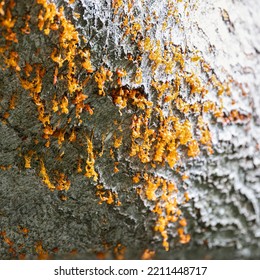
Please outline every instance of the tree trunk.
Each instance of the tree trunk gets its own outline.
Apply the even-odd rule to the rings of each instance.
[[[166,259],[209,259],[260,258],[260,97],[259,92],[260,52],[258,11],[260,7],[257,0],[246,1],[152,0],[76,0],[60,1],[32,0],[28,1],[4,0],[0,3],[0,184],[0,258],[5,259],[65,258]]]

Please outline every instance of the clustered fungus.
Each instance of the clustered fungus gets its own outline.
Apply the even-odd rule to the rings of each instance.
[[[118,194],[108,189],[103,189],[105,188],[101,185],[97,185],[96,187],[97,189],[96,194],[100,199],[99,204],[103,204],[101,203],[106,202],[108,204],[115,204],[116,206],[120,206],[121,204],[121,203],[118,198]]]
[[[31,24],[32,15],[24,15],[24,25],[21,30],[21,34],[17,34],[16,19],[11,15],[16,4],[13,0],[0,2],[0,20],[1,34],[5,39],[5,45],[0,45],[0,53],[1,69],[12,71],[17,75],[22,88],[28,92],[35,106],[41,127],[41,134],[38,139],[34,139],[35,143],[42,146],[45,151],[57,146],[59,151],[56,159],[62,161],[63,154],[68,152],[63,146],[68,143],[78,145],[82,151],[72,164],[77,174],[82,174],[96,186],[96,194],[99,199],[99,204],[105,202],[110,205],[120,206],[120,194],[109,189],[104,182],[100,183],[100,176],[96,167],[97,158],[104,155],[104,137],[98,141],[102,143],[102,150],[99,154],[95,149],[94,140],[101,136],[92,132],[82,133],[77,129],[83,124],[87,126],[85,114],[91,118],[95,118],[95,109],[88,101],[89,95],[99,98],[110,97],[121,114],[131,106],[130,146],[125,157],[138,160],[145,168],[133,176],[133,185],[142,199],[148,201],[155,216],[154,230],[160,233],[164,249],[169,251],[169,225],[177,225],[176,233],[179,237],[179,242],[183,244],[188,243],[191,237],[186,231],[187,223],[180,206],[190,200],[189,194],[171,180],[153,174],[155,169],[165,166],[179,175],[183,160],[197,158],[204,150],[209,154],[213,153],[210,125],[205,115],[226,122],[243,120],[248,117],[234,110],[224,119],[222,95],[230,96],[232,79],[221,82],[198,50],[185,49],[171,41],[154,40],[153,32],[156,28],[164,32],[171,29],[171,25],[177,25],[182,30],[178,9],[178,5],[183,5],[188,17],[188,1],[179,1],[167,0],[168,10],[160,26],[156,26],[158,16],[154,10],[149,11],[149,0],[140,2],[147,10],[147,18],[143,19],[136,16],[134,1],[113,0],[114,20],[123,31],[121,40],[136,45],[137,53],[128,53],[126,58],[135,65],[135,72],[122,68],[111,69],[103,65],[96,65],[92,62],[91,49],[79,47],[82,40],[85,46],[88,41],[65,15],[63,7],[59,7],[47,0],[34,1],[39,7],[37,28]],[[48,70],[44,68],[44,63],[31,63],[29,59],[22,65],[19,58],[19,51],[15,46],[26,36],[32,32],[39,33],[49,40],[55,40],[50,55],[41,59],[51,61],[53,76],[50,95],[51,102],[46,99],[44,86]],[[29,150],[24,156],[24,165],[25,169],[37,168],[43,183],[52,191],[68,191],[71,186],[69,175],[60,170],[48,170],[46,158],[33,150]],[[126,147],[127,140],[121,129],[112,138],[109,153],[114,160],[114,173],[120,173],[120,161],[115,158],[115,151]],[[145,76],[142,62],[145,58],[150,68],[150,79]],[[38,254],[45,258],[47,254],[40,243],[35,247]],[[87,92],[86,88],[92,83],[96,84],[97,92]],[[15,110],[16,98],[14,95],[10,101],[9,110]],[[216,95],[216,102],[206,96],[211,89]],[[154,252],[146,251],[143,256],[144,260],[150,258]],[[12,249],[11,241],[2,233],[4,239]],[[116,248],[117,253],[121,259],[123,249]],[[128,78],[134,86],[126,86],[125,82]],[[202,72],[207,74],[207,80],[200,78]],[[181,176],[183,181],[190,177],[185,173]],[[146,84],[147,95],[140,87]],[[190,71],[187,65],[192,65],[194,70]],[[74,4],[75,0],[70,0],[68,4]],[[5,171],[7,166],[0,169]]]
[[[95,159],[93,151],[93,145],[91,140],[87,137],[87,141],[88,149],[87,147],[88,157],[86,161],[86,165],[85,170],[86,171],[85,176],[89,178],[93,177],[93,180],[96,181],[98,180],[98,174],[95,170]]]

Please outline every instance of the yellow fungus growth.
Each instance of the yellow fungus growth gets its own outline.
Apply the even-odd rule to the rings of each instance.
[[[112,7],[114,10],[114,14],[117,14],[119,9],[123,4],[123,0],[112,0]]]
[[[203,88],[202,83],[200,79],[197,75],[194,74],[196,73],[191,73],[193,74],[187,75],[185,76],[186,82],[190,85],[191,93],[191,94],[195,93],[202,94],[206,93],[206,91],[204,87]]]
[[[17,100],[17,95],[13,94],[10,99],[9,104],[9,110],[14,110],[16,106]]]
[[[134,22],[131,24],[130,33],[132,35],[131,39],[132,41],[136,40],[138,33],[140,33],[142,29],[142,27],[140,23],[138,22]]]
[[[62,67],[64,60],[62,59],[60,54],[57,54],[58,51],[57,48],[54,48],[53,52],[51,53],[51,57],[54,62],[58,63],[59,67]]]
[[[97,84],[99,91],[98,90],[99,95],[105,95],[104,86],[106,81],[112,81],[112,72],[110,70],[106,69],[102,66],[100,69],[100,71],[95,73],[95,80],[97,83]]]
[[[77,162],[77,173],[81,173],[83,171],[82,168],[82,160],[80,157]]]
[[[145,182],[144,186],[142,187],[142,191],[138,191],[142,197],[144,194],[147,200],[154,202],[154,206],[153,211],[157,216],[156,224],[155,225],[154,230],[159,232],[163,239],[163,245],[165,250],[169,250],[168,235],[167,228],[170,223],[175,223],[179,218],[182,214],[178,206],[177,200],[177,196],[178,190],[174,183],[165,179],[161,177],[155,177],[146,173],[143,174],[143,179]],[[135,175],[139,178],[138,174]]]
[[[115,162],[114,165],[114,173],[118,173],[119,171],[118,167],[119,163],[120,162]]]
[[[9,245],[9,246],[13,246],[15,244],[7,237],[5,232],[1,233],[1,234],[4,238],[5,243]]]
[[[118,75],[117,84],[120,86],[122,86],[122,78],[126,76],[127,74],[126,70],[124,69],[117,69],[116,71],[117,77]]]
[[[50,124],[50,115],[45,113],[45,108],[44,104],[41,99],[40,94],[40,93],[42,89],[42,79],[45,73],[45,70],[38,65],[36,65],[35,68],[35,75],[36,77],[31,80],[27,80],[20,77],[20,81],[23,88],[30,91],[30,94],[37,108],[38,113],[39,117],[38,118],[43,125],[45,128],[45,126]]]
[[[133,180],[133,184],[134,182],[135,184],[140,182],[140,173],[138,173],[134,175],[132,179]]]
[[[190,198],[187,192],[184,193],[185,200],[187,203],[190,199]]]
[[[69,138],[70,143],[71,142],[75,142],[77,138],[76,135],[76,134],[74,127]]]
[[[188,179],[189,179],[189,175],[187,175],[186,173],[182,175],[182,180],[184,181]]]
[[[141,257],[142,260],[149,260],[153,259],[153,258],[155,255],[155,251],[154,251],[147,249],[143,252],[143,253]]]
[[[23,67],[24,72],[27,77],[30,77],[32,70],[33,72],[33,68],[27,61],[24,68]]]
[[[28,233],[31,231],[29,229],[21,226],[18,226],[19,231],[26,237],[28,237]]]
[[[9,32],[6,36],[5,34],[5,39],[8,41],[12,41],[16,43],[18,43],[18,40],[16,36],[16,33],[12,32]]]
[[[87,150],[88,156],[86,161],[85,172],[86,170],[85,175],[88,179],[89,178],[93,177],[93,180],[96,181],[98,180],[98,174],[95,170],[95,159],[93,151],[93,146],[92,142],[88,136],[87,138]]]
[[[14,26],[16,22],[16,19],[13,18],[12,11],[16,4],[14,1],[15,0],[10,0],[5,10],[3,9],[5,4],[5,1],[1,1],[0,6],[0,14],[5,17],[3,17],[0,22],[1,26],[6,29],[7,33],[7,35],[5,38],[7,41],[8,39],[8,35],[13,34],[12,29]],[[13,42],[17,42],[16,40]],[[12,39],[11,41],[13,41]]]
[[[191,237],[190,236],[189,234],[185,234],[183,228],[179,228],[178,231],[178,235],[179,233],[180,240],[179,242],[183,244],[185,244],[189,242]]]
[[[168,25],[167,21],[165,20],[162,25],[162,31],[165,31],[167,29]]]
[[[12,165],[6,165],[8,166],[0,165],[0,169],[4,171],[11,169]]]
[[[114,142],[114,148],[118,149],[122,144],[123,136],[118,137],[118,139],[115,135]]]
[[[205,101],[203,104],[203,112],[207,113],[211,111],[212,112],[214,112],[216,108],[216,104],[213,102],[209,101]]]
[[[21,28],[21,32],[25,34],[30,34],[31,28],[30,30],[29,22],[31,17],[30,15],[26,15],[25,18],[25,23],[24,27]]]
[[[89,105],[85,104],[84,102],[87,98],[88,96],[82,93],[82,91],[78,91],[76,95],[72,102],[72,103],[76,105],[76,116],[79,120],[80,118],[80,116],[83,110],[84,109],[85,109],[90,112],[91,115],[92,111],[90,107],[89,109]]]
[[[44,132],[43,137],[43,138],[47,140],[49,139],[51,135],[53,135],[54,132],[51,126],[49,125],[47,125],[43,130],[43,134]]]
[[[38,65],[36,65],[35,69],[35,73],[36,77],[31,80],[32,81],[20,78],[20,80],[21,84],[24,89],[29,90],[32,95],[35,94],[37,97],[38,95],[41,91],[42,89],[42,77],[44,76],[45,72],[45,70]]]
[[[125,88],[120,87],[118,90],[114,90],[112,93],[113,102],[117,105],[118,105],[120,109],[121,109],[125,108],[128,104],[128,101],[131,101],[131,103],[141,109],[150,108],[153,104],[152,102],[147,100],[141,92],[137,90],[129,90]]]
[[[146,117],[142,116],[136,117],[138,116],[134,116],[132,123],[132,143],[131,147],[130,156],[133,156],[138,155],[138,156],[142,163],[146,163],[151,161],[151,156],[150,152],[153,144],[155,140],[154,135],[154,131],[153,129],[149,129],[148,124],[148,119],[147,115]],[[135,139],[140,139],[138,138],[143,139],[142,145],[135,141],[137,140]],[[144,131],[142,134],[141,130],[141,126],[144,126]]]
[[[144,43],[143,47],[145,51],[151,51],[153,47],[150,37],[146,37],[144,41]]]
[[[240,111],[233,109],[235,110],[231,110],[229,114],[226,116],[222,116],[223,122],[224,123],[226,124],[231,122],[234,123],[240,123],[247,122],[251,119],[252,115],[250,114],[243,114],[239,112]]]
[[[17,71],[19,71],[22,69],[19,66],[18,61],[19,63],[19,56],[17,52],[13,51],[11,51],[8,58],[5,59],[5,63],[7,66],[8,67],[13,68]]]
[[[103,204],[101,203],[105,202],[110,205],[111,204],[115,204],[120,207],[121,203],[118,198],[118,194],[107,189],[104,189],[103,185],[97,185],[96,188],[97,188],[96,195],[97,196],[100,198],[99,204]]]
[[[80,14],[75,12],[73,12],[73,16],[78,19],[80,18]]]
[[[67,97],[65,96],[63,96],[60,106],[62,113],[67,114],[69,113],[68,106],[69,102]]]
[[[90,108],[92,107],[88,104],[85,104],[84,109],[91,115],[95,114],[94,113],[94,108]]]
[[[127,74],[126,70],[124,69],[118,69],[116,70],[116,74],[117,74],[119,78],[125,77]]]
[[[111,158],[114,159],[115,158],[113,149],[111,148],[110,147],[109,153]]]
[[[31,161],[32,157],[35,152],[31,150],[24,156],[25,166],[25,168],[29,169],[30,167],[31,169]]]
[[[119,243],[119,244],[116,245],[113,251],[114,251],[114,253],[115,259],[119,260],[123,260],[125,257],[125,255],[126,247]]]
[[[173,89],[169,82],[168,81],[164,83],[165,82],[161,82],[153,80],[151,83],[151,84],[156,91],[157,91],[157,96],[159,100],[166,92],[168,92],[172,93]],[[167,102],[168,102],[175,99],[176,97],[177,96],[170,98],[168,95],[166,100],[165,98],[166,103]]]
[[[50,31],[59,31],[59,44],[58,48],[54,48],[51,54],[52,60],[57,63],[60,68],[66,60],[68,63],[68,72],[66,76],[66,81],[67,79],[69,93],[72,95],[76,92],[81,91],[83,85],[74,77],[77,72],[76,58],[79,56],[81,59],[81,64],[88,74],[93,72],[93,70],[90,59],[90,53],[87,49],[86,51],[78,50],[79,36],[77,31],[74,25],[70,21],[65,18],[62,6],[58,11],[55,5],[51,3],[49,4],[44,0],[39,0],[38,3],[42,5],[43,9],[40,12],[38,18],[38,26],[40,30],[44,30],[45,35],[49,35]],[[59,23],[58,25],[56,22],[57,18]],[[54,85],[56,80],[54,75]]]
[[[58,141],[58,144],[60,147],[65,140],[64,136],[66,131],[63,129],[59,129],[55,131],[57,132],[55,133],[57,137]]]
[[[228,82],[221,83],[220,81],[214,73],[211,77],[211,81],[214,87],[218,90],[218,94],[219,96],[223,95],[223,94],[225,91],[227,95],[230,95],[230,87],[228,83]]]
[[[55,96],[52,100],[52,108],[53,112],[57,112],[59,109],[59,104],[57,100],[56,101],[56,97]]]
[[[184,99],[178,98],[177,98],[175,102],[176,102],[176,108],[181,112],[184,114],[188,114],[189,113],[191,109],[191,105],[188,103],[184,101],[182,100]]]
[[[42,178],[43,183],[47,185],[47,186],[51,191],[55,190],[55,186],[51,183],[49,176],[47,173],[45,165],[43,160],[41,158],[40,161],[40,175]]]
[[[197,54],[195,54],[191,57],[191,61],[194,62],[201,62],[199,61],[203,58],[201,56],[196,53]]]
[[[42,11],[41,9],[38,15],[38,26],[39,30],[41,30],[42,32],[44,25],[44,24],[43,9]]]
[[[198,143],[196,140],[191,140],[188,145],[188,151],[187,153],[189,157],[195,157],[199,155],[200,153],[200,151]]]
[[[103,192],[99,191],[98,190],[96,194],[100,197],[100,201],[99,204],[103,204],[101,203],[105,201],[108,204],[112,204],[114,201],[113,196],[111,192],[112,191]],[[105,196],[106,195],[108,196]]]
[[[180,141],[180,144],[185,145],[192,139],[192,135],[191,128],[192,127],[190,121],[187,120],[186,119],[182,125],[179,121],[180,120],[176,120],[174,127],[176,131],[176,134]]]
[[[142,75],[142,71],[139,67],[136,71],[136,73],[134,81],[136,84],[141,84],[142,82],[142,78],[143,80]]]
[[[5,4],[5,1],[1,1],[0,4],[0,15],[3,16],[5,15],[5,10],[3,9]]]
[[[94,71],[91,63],[90,57],[90,53],[87,49],[85,52],[81,51],[79,53],[82,59],[82,65],[88,73],[92,73]]]
[[[53,83],[55,86],[58,80],[58,68],[56,65],[53,78]]]
[[[43,249],[42,242],[38,242],[35,246],[35,250],[38,256],[38,259],[41,260],[45,260],[49,259],[49,256],[47,251]]]
[[[150,52],[149,59],[153,62],[152,69],[153,72],[160,66],[163,60],[161,47],[161,43],[159,40],[157,41],[155,46],[153,46],[153,50]]]
[[[200,142],[203,145],[207,146],[208,148],[209,153],[212,153],[212,139],[210,130],[208,128],[207,124],[204,122],[202,117],[200,116],[198,119],[198,128],[199,128],[201,133]]]
[[[64,173],[58,173],[58,177],[56,178],[57,184],[56,189],[60,191],[64,190],[67,191],[69,190],[71,184],[70,181],[69,181]]]
[[[4,119],[8,119],[10,115],[10,113],[9,112],[5,112],[3,116]]]
[[[180,220],[179,223],[182,227],[186,227],[187,226],[187,222],[185,218],[184,218]]]
[[[68,199],[69,198],[65,195],[61,195],[60,198],[61,201],[67,201]]]

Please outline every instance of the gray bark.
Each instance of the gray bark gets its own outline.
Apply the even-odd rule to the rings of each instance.
[[[247,259],[260,257],[260,103],[259,87],[260,59],[260,27],[258,17],[259,1],[184,1],[133,1],[133,7],[128,11],[127,4],[114,8],[109,0],[77,0],[71,4],[66,1],[50,1],[58,7],[64,6],[64,17],[74,25],[79,36],[84,36],[88,42],[81,39],[76,45],[78,56],[73,57],[76,66],[74,75],[69,74],[69,61],[65,59],[60,68],[50,56],[55,48],[66,54],[66,50],[61,48],[60,37],[63,30],[57,17],[58,30],[51,30],[48,36],[38,26],[38,15],[43,6],[34,1],[17,1],[11,12],[16,21],[12,31],[16,33],[17,43],[5,37],[11,32],[3,24],[10,1],[5,1],[0,26],[0,47],[8,47],[0,56],[0,184],[0,259],[69,258],[89,259],[98,258],[115,258],[140,259],[146,249],[156,252],[152,257],[156,259]],[[200,154],[194,157],[188,156],[186,144],[178,146],[179,159],[172,169],[166,159],[162,162],[154,162],[155,146],[159,136],[160,118],[156,108],[157,104],[166,116],[172,113],[182,122],[189,119],[193,139],[199,142],[200,132],[197,125],[198,117],[202,114],[213,138],[205,145],[200,144]],[[163,236],[154,228],[159,216],[152,211],[158,201],[164,205],[161,196],[162,189],[157,191],[155,201],[148,199],[145,193],[145,173],[174,182],[178,189],[178,206],[187,222],[184,232],[191,235],[191,241],[181,245],[178,232],[179,222],[170,222],[166,228],[170,248],[167,252],[162,244]],[[126,107],[122,108],[115,101],[119,88],[117,69],[126,69],[127,75],[121,78],[122,89],[137,90],[139,95],[154,103],[148,127],[154,130],[155,139],[152,145],[149,162],[143,162],[138,155],[130,156],[132,141],[142,146],[144,139],[131,140],[134,116],[145,116],[145,110],[139,107],[129,98]],[[184,77],[179,92],[179,98],[189,104],[196,102],[201,105],[206,101],[213,101],[219,109],[223,98],[223,116],[217,116],[210,112],[182,112],[174,102],[157,101],[158,93],[152,85],[152,81],[168,82],[174,85],[176,74],[189,76],[193,71],[208,92],[204,97],[198,86],[192,94],[194,82],[187,82]],[[155,42],[160,40],[162,53],[166,42],[172,41],[178,50],[169,60],[176,60],[171,73],[165,73],[165,66],[161,62],[153,74],[154,61],[149,55],[156,47],[146,51],[137,44],[149,36]],[[20,79],[31,81],[37,77],[37,68],[46,70],[42,75],[42,88],[38,94],[45,110],[44,114],[50,116],[50,125],[55,132],[50,137],[50,146],[46,148],[46,134],[43,138],[45,122],[39,120],[39,108],[32,96],[35,89],[25,89]],[[82,86],[82,93],[88,96],[82,104],[88,104],[77,119],[75,98],[79,91],[68,92],[68,79],[74,77]],[[113,73],[112,80],[106,79],[102,96],[95,78],[101,66]],[[93,73],[87,71],[81,65],[80,50],[89,50]],[[97,178],[85,176],[86,159],[94,159]],[[53,111],[53,99],[61,104],[65,96],[68,101],[68,112]],[[127,26],[122,26],[122,15],[135,17],[130,24],[132,34],[124,36]],[[169,17],[165,31],[162,26],[171,2],[176,10],[174,16]],[[114,203],[100,202],[97,185],[102,185],[103,200],[112,195]],[[51,191],[44,180],[42,162],[55,190]],[[10,65],[7,60],[13,51],[20,55],[16,65]],[[59,181],[63,173],[70,186],[68,190],[63,190]],[[219,96],[217,91],[229,80],[230,89]],[[30,32],[21,32],[26,23],[26,15],[30,15],[29,23]],[[115,137],[124,139],[118,149],[114,145]],[[133,184],[133,175],[140,173],[140,182]],[[32,72],[26,75],[26,62],[33,66]],[[88,139],[93,142],[93,158],[90,153]],[[77,136],[76,141],[69,141],[73,130]],[[202,66],[204,61],[211,67],[207,72]],[[218,78],[219,86],[212,81],[213,74]],[[137,81],[139,68],[142,73],[142,81]],[[183,204],[186,191],[191,199]],[[64,134],[64,141],[59,143],[59,133]],[[79,161],[82,165],[83,172],[77,172]],[[148,24],[150,14],[151,29],[145,32]],[[29,156],[31,160],[29,169],[25,160]],[[181,180],[183,174],[189,175],[187,180]],[[206,152],[211,145],[214,154]],[[137,187],[144,191],[140,196],[137,192]],[[133,60],[129,60],[129,54],[133,55]],[[198,61],[194,58],[197,53],[199,57]]]

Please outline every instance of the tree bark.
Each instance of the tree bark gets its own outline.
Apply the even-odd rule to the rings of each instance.
[[[0,3],[0,213],[0,259],[70,258],[87,259],[103,258],[150,259],[248,259],[260,257],[260,99],[259,93],[260,52],[258,11],[260,7],[258,0],[229,2],[225,1],[122,0],[29,1],[5,0]]]

